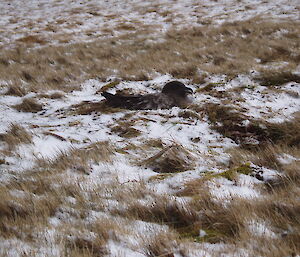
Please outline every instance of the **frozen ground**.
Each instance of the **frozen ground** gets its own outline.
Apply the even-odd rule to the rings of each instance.
[[[89,163],[88,169],[83,172],[74,163],[74,168],[66,172],[65,181],[73,181],[84,177],[81,187],[89,190],[116,180],[121,184],[135,183],[141,181],[146,182],[149,189],[161,194],[171,195],[181,189],[184,183],[201,177],[202,173],[208,171],[216,173],[223,172],[230,158],[225,150],[238,146],[230,139],[222,136],[210,128],[210,124],[204,113],[198,113],[200,118],[184,118],[179,114],[183,111],[179,108],[173,108],[169,110],[137,111],[120,111],[112,113],[93,112],[86,115],[77,115],[75,106],[83,102],[89,103],[102,101],[104,97],[95,93],[108,83],[88,79],[82,86],[80,90],[65,94],[62,99],[53,99],[43,98],[37,100],[44,105],[43,110],[37,113],[26,113],[16,111],[12,106],[21,102],[22,98],[37,97],[37,94],[31,93],[22,97],[17,97],[1,95],[0,99],[1,117],[1,133],[8,131],[11,123],[18,124],[22,126],[33,135],[32,144],[20,144],[11,156],[5,156],[5,144],[0,145],[3,152],[0,157],[6,162],[2,165],[1,182],[6,183],[35,167],[39,158],[54,160],[62,152],[67,152],[72,149],[83,149],[97,142],[107,141],[117,149],[123,150],[115,153],[111,163]],[[290,83],[286,87],[282,87],[283,93],[279,94],[269,92],[265,98],[267,88],[261,87],[253,95],[253,91],[246,89],[242,95],[245,100],[243,107],[249,117],[253,117],[273,121],[284,121],[300,108],[300,100],[284,93],[284,88],[290,89]],[[160,152],[161,148],[142,148],[144,143],[153,140],[160,140],[165,147],[175,144],[179,145],[192,154],[183,158],[194,158],[196,166],[184,172],[171,174],[162,179],[154,179],[158,174],[150,168],[137,165],[137,160],[144,160]],[[255,188],[261,181],[247,175],[240,175],[238,182],[220,178],[214,180],[209,185],[212,195],[223,201],[234,196],[239,196],[243,198],[257,198],[262,194]],[[172,79],[169,75],[165,75],[148,82],[122,82],[114,88],[109,90],[112,93],[132,87],[136,93],[156,92],[160,90],[166,82]],[[140,134],[131,138],[124,137],[112,132],[111,128],[120,122],[129,122],[133,128],[137,130]],[[131,252],[134,248],[131,243],[125,240],[129,250],[113,242],[108,245],[111,249],[111,253],[118,251],[126,256],[145,256],[141,253]],[[217,103],[221,100],[204,93],[195,93],[195,102],[202,106],[208,103]],[[257,167],[265,178],[272,178],[278,172]],[[108,200],[107,205],[109,210],[113,210],[119,204],[113,200]],[[57,213],[50,221],[55,230],[54,219],[70,219]],[[258,234],[263,228],[254,222],[251,226],[251,231],[255,230],[257,225]],[[43,251],[52,251],[53,244],[45,239],[49,247]],[[279,104],[288,98],[288,103],[283,109]],[[242,107],[238,104],[230,104],[237,109]],[[289,155],[280,158],[288,162]],[[270,111],[264,111],[267,106],[274,109]],[[30,246],[17,246],[23,250]],[[190,85],[196,92],[197,87]],[[139,228],[134,232],[142,233]],[[228,87],[235,83],[230,81]],[[7,89],[2,88],[2,93]]]
[[[245,118],[245,125],[251,119],[261,120],[272,123],[278,123],[291,120],[294,114],[300,110],[300,85],[293,82],[286,83],[276,90],[262,86],[250,75],[242,75],[230,80],[221,75],[206,78],[207,83],[199,86],[184,78],[180,79],[195,91],[195,103],[199,109],[192,108],[185,110],[175,107],[169,110],[130,111],[120,110],[109,112],[96,111],[82,114],[78,111],[83,102],[87,105],[100,102],[105,99],[97,92],[109,83],[93,79],[85,81],[77,91],[69,92],[50,91],[46,94],[62,93],[63,97],[58,99],[51,99],[31,92],[23,96],[5,95],[12,81],[0,81],[0,135],[9,131],[11,124],[17,124],[25,128],[32,136],[32,142],[19,144],[13,151],[7,151],[7,143],[0,141],[0,152],[1,168],[0,181],[4,185],[24,177],[38,166],[41,160],[54,161],[62,154],[67,154],[76,149],[86,151],[95,143],[109,142],[115,151],[110,161],[97,162],[89,161],[87,167],[79,167],[76,163],[58,178],[67,183],[78,183],[83,191],[93,190],[117,181],[118,186],[145,183],[147,189],[160,195],[167,195],[179,201],[190,201],[182,197],[174,196],[176,192],[180,191],[185,183],[200,178],[205,174],[221,174],[226,171],[230,161],[228,150],[238,147],[237,143],[213,130],[207,115],[201,108],[209,104],[221,104],[242,112]],[[298,0],[258,1],[173,1],[74,1],[70,0],[38,1],[9,0],[0,2],[0,43],[2,47],[14,47],[18,43],[32,40],[27,36],[37,36],[42,45],[59,44],[82,42],[134,32],[148,27],[157,32],[148,36],[161,40],[159,36],[170,28],[209,24],[216,26],[224,22],[246,19],[261,15],[267,18],[290,19],[299,20],[300,6]],[[72,224],[72,212],[76,212],[76,208],[63,206],[50,218],[45,228],[34,232],[39,235],[41,247],[27,242],[21,239],[0,238],[0,253],[4,256],[19,256],[23,253],[29,255],[34,248],[36,256],[61,256],[64,250],[63,246],[57,243],[59,228],[64,222]],[[128,237],[117,240],[112,239],[108,241],[109,256],[148,256],[140,248],[142,235],[150,235],[169,232],[169,226],[139,221],[130,221],[120,218],[120,222],[125,222],[124,230],[129,230]],[[208,185],[210,192],[216,201],[225,203],[235,196],[247,199],[257,199],[263,195],[258,186],[263,182],[254,176],[240,173],[235,181],[216,176]],[[162,175],[151,167],[143,164],[153,157],[161,154],[169,147],[181,147],[185,151],[182,158],[187,163],[194,163],[186,171]],[[149,81],[123,81],[107,90],[112,93],[129,89],[133,93],[151,93],[160,91],[164,84],[174,78],[168,74],[157,74],[157,77]],[[121,209],[119,201],[108,196],[104,199],[105,211],[90,211],[82,221],[87,226],[96,220],[117,219],[108,213],[116,209]],[[230,246],[224,244],[190,243],[190,256],[209,256]],[[256,235],[266,235],[276,238],[275,234],[263,220],[251,220],[249,224],[249,231]],[[18,111],[12,107],[27,99],[35,98],[43,106],[43,110],[36,113]],[[247,163],[253,170],[257,170],[265,180],[277,176],[278,171]],[[218,92],[227,91],[230,97],[217,97],[202,89],[209,83],[215,83],[214,90]],[[278,159],[283,163],[288,163],[299,159],[284,153]],[[11,194],[21,198],[24,193],[14,189]],[[65,200],[75,206],[77,200],[71,197]],[[151,206],[152,200],[150,196],[142,204]],[[145,147],[148,142],[154,142],[160,146]],[[95,236],[91,231],[83,236],[90,238]],[[206,231],[199,231],[200,237],[205,235]],[[183,256],[175,250],[173,256]],[[125,135],[129,130],[134,136]],[[130,128],[123,133],[122,127]]]
[[[19,0],[5,0],[0,2],[0,43],[4,46],[13,46],[16,42],[30,36],[34,36],[38,37],[42,44],[70,43],[75,42],[90,41],[98,38],[115,36],[127,33],[131,31],[134,32],[147,27],[153,29],[158,32],[154,38],[158,39],[157,36],[171,28],[177,27],[178,28],[194,25],[209,24],[216,25],[226,22],[238,20],[243,20],[262,15],[266,18],[290,19],[299,20],[300,11],[299,1],[295,0],[257,1],[248,1],[244,0],[240,1],[233,0],[227,1],[199,1],[197,2],[188,0],[168,1],[161,0],[151,1],[100,1],[93,0],[89,1],[57,0],[46,1],[30,0],[31,1]],[[153,38],[154,34],[149,35]],[[32,40],[28,37],[27,41]]]

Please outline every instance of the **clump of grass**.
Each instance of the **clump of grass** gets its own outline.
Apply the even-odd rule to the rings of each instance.
[[[141,135],[141,131],[133,127],[133,124],[130,122],[119,122],[118,125],[111,127],[111,132],[116,134],[122,137],[127,138],[132,138],[137,137]]]
[[[175,248],[179,247],[176,245],[177,241],[177,238],[170,232],[162,232],[156,234],[150,238],[146,238],[143,247],[143,251],[147,257],[155,257],[159,256],[164,257],[173,257],[174,255]]]
[[[255,202],[251,203],[254,210],[257,216],[261,218],[266,220],[273,225],[274,229],[278,231],[281,235],[281,239],[278,243],[283,247],[288,249],[289,254],[299,254],[300,248],[298,243],[300,238],[300,224],[299,217],[300,205],[298,199],[289,194],[284,193],[280,192],[281,193],[273,195],[266,200],[262,200]]]
[[[201,116],[196,112],[192,110],[183,110],[178,113],[178,117],[181,117],[185,119],[200,120],[201,118]]]
[[[149,205],[145,205],[138,202],[131,203],[126,210],[116,210],[121,215],[125,215],[132,218],[139,219],[145,221],[159,223],[163,223],[177,229],[189,226],[198,220],[198,214],[192,209],[188,208],[187,204],[177,201],[170,199],[165,196],[156,196],[154,201]]]
[[[10,193],[11,187],[16,188],[14,185],[10,184],[1,186],[0,190],[2,196],[0,200],[0,217],[1,215],[0,227],[1,235],[7,238],[13,238],[13,237],[24,240],[32,240],[34,231],[32,231],[30,224],[34,223],[37,228],[40,224],[45,224],[48,222],[48,218],[54,215],[58,207],[61,203],[61,198],[54,194],[43,197],[36,198],[35,194],[27,194],[25,190],[27,189],[20,182],[17,188],[21,188],[25,191],[24,196],[20,197],[15,196]]]
[[[210,91],[216,87],[222,85],[226,84],[224,83],[218,82],[220,83],[209,83],[203,87],[197,89],[196,92],[199,92]]]
[[[43,105],[37,102],[35,99],[31,98],[25,98],[22,102],[21,104],[15,105],[12,107],[19,111],[26,112],[31,112],[36,113],[43,110]]]
[[[260,125],[259,123],[254,121],[247,125],[243,125],[243,121],[248,120],[248,117],[243,116],[242,114],[234,110],[230,107],[220,105],[216,104],[208,104],[205,109],[208,115],[208,119],[212,122],[212,127],[217,131],[226,137],[230,138],[236,142],[246,147],[249,145],[249,138],[254,139],[261,141],[265,139],[266,132]]]
[[[54,159],[43,163],[42,159],[41,165],[53,171],[61,171],[69,169],[72,169],[73,171],[82,172],[86,174],[90,174],[90,166],[91,162],[95,163],[106,162],[111,162],[112,160],[111,158],[113,154],[113,147],[106,141],[100,141],[102,142],[97,142],[83,148],[79,149],[73,149],[68,152],[62,153]]]
[[[120,24],[115,28],[118,30],[124,30],[133,31],[137,29],[132,25],[130,24],[126,24],[122,23],[124,24]]]
[[[280,123],[275,123],[253,120],[236,111],[232,108],[216,104],[208,104],[205,109],[212,124],[213,129],[214,129],[226,137],[230,138],[239,144],[246,148],[250,148],[256,145],[260,145],[272,143],[277,144],[283,143],[289,146],[298,146],[300,142],[300,125],[300,119],[298,114],[294,119]],[[246,125],[242,122],[246,120],[250,122]],[[258,143],[251,143],[254,138]]]
[[[64,94],[59,92],[54,92],[56,93],[48,94],[39,94],[39,97],[43,98],[56,99],[60,99],[64,97]]]
[[[0,134],[0,141],[2,141],[6,142],[7,145],[9,150],[13,150],[14,149],[20,144],[30,144],[32,141],[32,137],[31,133],[27,132],[23,127],[17,124],[11,124],[7,132],[3,134]]]
[[[266,123],[266,129],[265,129],[267,136],[267,138],[271,141],[276,144],[280,144],[281,143],[288,146],[293,147],[299,147],[300,143],[300,113],[297,113],[295,117],[291,120],[285,122],[279,123]]]
[[[292,191],[294,187],[295,188],[298,188],[300,185],[300,179],[299,166],[300,162],[299,161],[295,161],[291,163],[284,165],[281,166],[281,173],[279,174],[275,177],[265,182],[269,192],[275,192],[282,191],[280,192],[288,191]]]
[[[42,45],[47,43],[47,41],[46,40],[35,35],[29,35],[18,39],[17,41],[28,44],[32,44],[34,43],[38,44],[42,44]]]
[[[170,177],[172,177],[173,173],[161,173],[163,174],[154,175],[156,176],[151,176],[148,181],[150,182],[155,181],[161,181]]]
[[[239,236],[240,232],[243,231],[245,225],[244,223],[249,215],[243,201],[238,199],[235,199],[226,204],[224,204],[214,199],[209,190],[207,183],[207,181],[213,178],[205,176],[205,177],[189,181],[185,184],[182,190],[177,194],[180,196],[186,196],[193,197],[187,208],[191,209],[200,215],[197,221],[190,225],[179,230],[180,234],[184,237],[191,238],[195,241],[215,243],[220,242],[230,242],[236,240]],[[205,236],[201,237],[199,233],[200,229],[206,232]]]
[[[139,164],[152,168],[155,172],[162,173],[172,173],[181,172],[195,168],[195,157],[186,149],[182,146],[177,144],[173,144],[164,148],[156,154],[145,160]]]
[[[19,96],[21,97],[25,95],[26,93],[25,89],[20,86],[16,85],[10,85],[8,89],[5,93],[5,95]]]
[[[279,71],[265,71],[260,73],[262,74],[255,79],[263,86],[269,87],[272,86],[280,86],[284,84],[289,82],[293,82],[300,83],[300,76],[289,71],[277,72]]]
[[[240,148],[240,147],[229,150],[230,156],[231,154],[231,160],[230,158],[231,165],[240,165],[241,162],[250,162],[256,165],[265,167],[273,169],[280,170],[282,166],[278,160],[278,154],[283,152],[286,150],[285,149],[279,146],[277,146],[273,144],[266,144],[266,145],[252,149],[246,149]]]
[[[78,237],[74,238],[76,239],[69,239],[66,244],[67,249],[68,248],[67,252],[69,252],[69,256],[75,256],[73,255],[92,257],[101,257],[109,253],[106,247],[107,240],[105,240],[98,238],[94,240],[89,240],[84,238]]]
[[[171,75],[175,77],[176,78],[181,78],[192,77],[196,76],[197,72],[197,66],[191,65],[189,66],[179,66],[170,71]]]
[[[227,205],[223,205],[222,203],[214,202],[210,199],[201,199],[201,195],[200,197],[195,197],[191,203],[191,207],[200,212],[199,228],[203,230],[208,232],[208,237],[199,240],[206,240],[209,242],[214,243],[222,241],[229,241],[234,240],[238,238],[240,233],[244,228],[245,222],[249,216],[249,210],[242,200],[236,199],[232,201]]]

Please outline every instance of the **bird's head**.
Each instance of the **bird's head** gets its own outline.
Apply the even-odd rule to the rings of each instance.
[[[178,81],[170,81],[172,82],[168,82],[164,87],[163,86],[162,93],[169,94],[174,94],[182,96],[187,96],[185,95],[193,94],[193,90],[191,88],[187,87],[182,83]]]
[[[182,83],[178,81],[172,81],[170,82],[169,82],[163,87],[162,92],[163,93],[169,96],[174,98],[175,101],[178,101],[178,105],[181,106],[185,106],[191,104],[193,101],[193,91],[191,88],[187,87]]]

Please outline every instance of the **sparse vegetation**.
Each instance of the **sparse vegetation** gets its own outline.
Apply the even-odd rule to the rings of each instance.
[[[15,124],[11,124],[7,132],[2,134],[0,134],[0,142],[2,141],[6,143],[7,146],[10,151],[15,149],[19,144],[30,144],[32,141],[32,134],[25,129],[19,125]]]
[[[261,76],[260,75],[257,79],[263,87],[264,86],[280,86],[286,83],[291,82],[300,83],[300,76],[292,73],[293,72],[286,72],[288,71],[283,72],[273,71],[264,71]]]
[[[142,255],[152,257],[166,257],[199,255],[224,256],[242,255],[275,257],[284,256],[296,256],[300,254],[299,188],[300,178],[300,118],[299,113],[287,114],[281,122],[270,122],[273,110],[267,104],[270,96],[283,95],[295,103],[299,99],[299,48],[300,22],[289,18],[256,17],[227,23],[231,11],[212,17],[202,12],[213,7],[194,2],[193,9],[188,15],[197,22],[182,24],[185,14],[177,13],[158,2],[131,4],[129,16],[125,18],[114,10],[102,10],[93,0],[78,6],[73,0],[71,8],[64,9],[68,19],[60,15],[50,21],[39,20],[16,17],[10,18],[1,34],[0,72],[1,110],[4,119],[0,136],[0,241],[0,255],[11,255],[10,248],[20,256],[41,256],[46,254],[81,257]],[[110,107],[96,99],[106,90],[127,94],[157,91],[167,79],[179,79],[192,86],[197,100],[186,109],[129,111]],[[246,95],[266,104],[252,117],[249,110]],[[239,12],[255,11],[255,6],[238,1],[234,4],[243,6]],[[98,25],[99,18],[104,21],[97,28],[87,25],[87,21]],[[141,20],[130,17],[136,13],[142,16]],[[44,8],[52,3],[40,3],[39,8]],[[5,117],[6,113],[15,113],[15,117]],[[142,23],[149,20],[158,20],[152,24]],[[15,33],[5,33],[13,27]],[[60,1],[55,1],[54,6],[60,6]],[[284,105],[278,112],[285,113]]]
[[[111,70],[118,70],[116,76],[125,80],[148,80],[154,72],[169,73],[178,78],[189,78],[196,84],[202,84],[205,80],[205,75],[200,70],[215,74],[226,74],[231,78],[238,74],[247,72],[251,69],[257,69],[262,72],[260,79],[264,85],[286,83],[289,79],[299,81],[298,75],[292,75],[290,71],[298,65],[298,59],[294,56],[299,56],[298,37],[290,37],[291,34],[299,34],[299,24],[295,22],[264,21],[258,17],[250,20],[241,22],[226,23],[216,28],[209,25],[181,30],[170,30],[162,43],[147,44],[147,35],[151,34],[151,30],[141,27],[141,31],[136,30],[128,35],[123,35],[113,40],[101,40],[93,42],[68,46],[46,46],[40,49],[33,49],[26,51],[27,47],[21,45],[15,50],[6,50],[1,53],[1,59],[10,61],[7,65],[3,65],[0,74],[2,78],[8,80],[13,79],[20,83],[25,79],[31,90],[38,91],[45,88],[69,91],[74,89],[81,82],[89,78],[99,78],[104,81],[111,76]],[[266,71],[262,64],[257,64],[257,59],[265,59],[264,63],[279,62],[289,62],[288,66],[279,73],[276,69]],[[279,30],[285,30],[290,33],[284,33],[280,38],[276,36]],[[37,38],[28,36],[29,42],[38,40]],[[134,39],[135,43],[130,43],[129,38]],[[39,65],[39,70],[34,69]],[[114,45],[113,42],[120,42]]]
[[[35,99],[31,98],[25,98],[20,104],[13,106],[16,110],[24,112],[31,112],[35,113],[43,110],[43,105],[38,103]]]
[[[205,109],[212,124],[213,128],[223,135],[232,139],[236,142],[247,148],[248,147],[252,147],[258,144],[272,143],[277,144],[284,143],[291,147],[298,146],[299,142],[299,115],[296,115],[295,118],[290,121],[279,123],[273,123],[251,119],[250,117],[244,115],[230,107],[217,104],[208,104]],[[248,120],[249,124],[243,122]],[[256,141],[252,143],[254,138]]]
[[[5,95],[20,96],[20,97],[25,95],[26,94],[26,90],[25,92],[24,88],[21,87],[16,85],[13,85],[9,86],[7,91],[6,91]]]
[[[195,157],[187,150],[183,147],[174,143],[173,145],[164,148],[156,154],[148,158],[140,163],[140,164],[150,168],[154,171],[160,173],[171,173],[182,172],[188,170],[193,169],[195,164]]]

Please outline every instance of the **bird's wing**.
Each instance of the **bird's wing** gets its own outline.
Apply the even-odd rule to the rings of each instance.
[[[113,107],[123,108],[128,109],[155,109],[158,107],[153,106],[153,100],[151,96],[149,95],[142,96],[142,95],[129,96],[117,95],[119,94],[114,95],[110,93],[106,92],[103,92],[102,95],[106,98],[107,102],[107,104]]]

